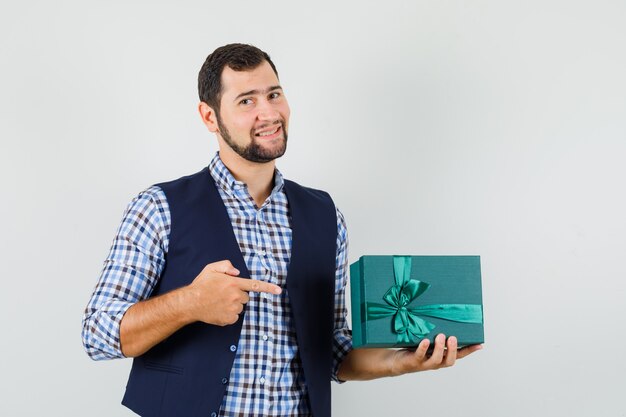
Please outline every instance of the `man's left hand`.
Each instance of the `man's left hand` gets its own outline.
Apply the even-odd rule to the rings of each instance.
[[[456,360],[465,357],[474,352],[482,349],[482,345],[470,345],[458,350],[456,337],[452,336],[446,340],[445,334],[438,334],[435,339],[434,348],[431,355],[427,353],[431,342],[427,339],[422,340],[415,350],[404,349],[395,351],[392,359],[391,370],[392,375],[400,375],[408,373],[428,370],[432,370],[449,367],[455,364]]]

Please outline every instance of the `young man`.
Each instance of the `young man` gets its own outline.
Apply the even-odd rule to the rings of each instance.
[[[143,416],[330,416],[330,380],[362,380],[451,366],[455,360],[481,348],[475,345],[458,351],[455,337],[437,336],[432,355],[427,356],[428,340],[422,342],[416,351],[377,349],[353,350],[346,318],[345,287],[347,280],[347,233],[343,217],[326,192],[306,188],[285,179],[275,167],[275,159],[283,155],[287,144],[290,110],[274,65],[266,53],[250,45],[232,44],[218,48],[207,58],[199,74],[200,117],[209,130],[217,135],[219,150],[207,168],[193,175],[150,187],[130,202],[83,319],[83,344],[92,359],[135,357],[123,404]]]

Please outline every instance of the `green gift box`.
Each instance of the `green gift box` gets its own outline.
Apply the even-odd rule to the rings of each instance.
[[[363,256],[350,266],[353,347],[416,347],[422,339],[427,338],[432,342],[437,334],[443,333],[447,336],[457,336],[459,347],[484,342],[480,256]]]

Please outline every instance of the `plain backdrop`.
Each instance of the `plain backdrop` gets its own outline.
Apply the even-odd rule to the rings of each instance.
[[[131,361],[91,362],[80,344],[81,317],[127,202],[149,185],[198,171],[207,165],[218,146],[197,116],[196,74],[208,53],[230,41],[252,43],[271,53],[292,109],[288,152],[277,164],[286,177],[330,192],[348,220],[351,263],[364,254],[405,254],[480,255],[482,260],[486,348],[449,369],[383,380],[333,385],[334,416],[426,415],[503,416],[626,416],[626,262],[626,194],[626,4],[622,1],[355,1],[351,2],[69,1],[2,1],[0,8],[0,141],[2,287],[0,291],[0,416],[131,416],[120,404]]]

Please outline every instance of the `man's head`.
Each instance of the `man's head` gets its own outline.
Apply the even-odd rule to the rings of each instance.
[[[199,110],[204,122],[210,130],[214,132],[233,150],[242,157],[251,162],[269,162],[283,155],[286,148],[289,107],[279,83],[277,71],[268,54],[253,46],[241,44],[231,44],[220,47],[208,56],[200,71],[198,79],[198,89],[200,101]]]

